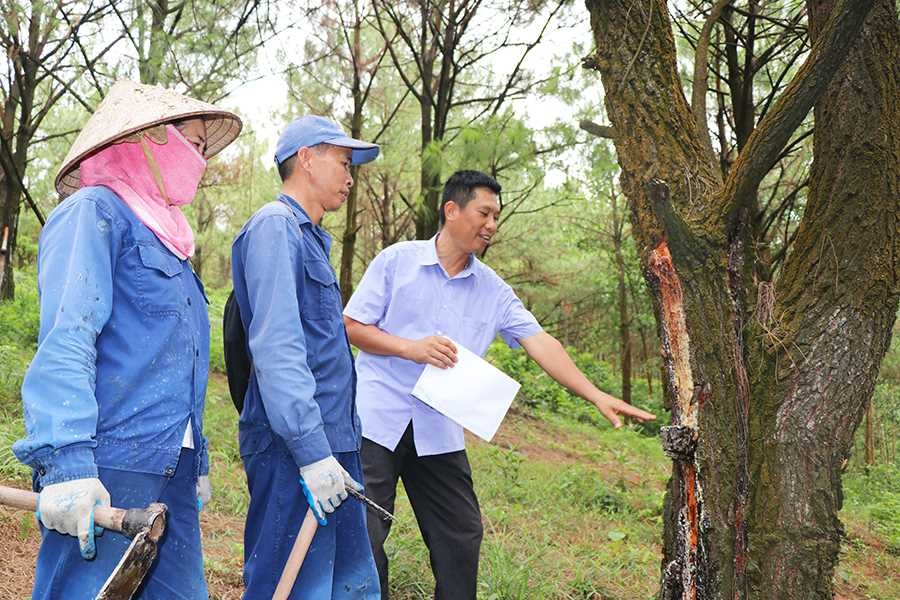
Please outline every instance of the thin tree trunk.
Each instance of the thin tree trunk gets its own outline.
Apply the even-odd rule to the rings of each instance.
[[[169,0],[158,0],[154,2],[147,3],[151,14],[151,20],[148,44],[145,55],[142,48],[137,48],[139,55],[139,75],[141,83],[156,85],[160,80],[160,71],[166,51],[166,44],[165,21],[169,11]],[[145,8],[141,2],[138,6],[138,21],[141,27],[143,26],[143,17],[141,13]]]
[[[653,361],[651,358],[647,340],[647,331],[644,325],[638,322],[637,329],[641,344],[641,364],[644,371],[648,386],[648,395],[653,396],[653,380],[654,382],[653,372],[655,368],[655,355]],[[641,305],[635,287],[629,279],[628,286],[632,306],[637,307]]]
[[[358,180],[360,171],[358,165],[351,167],[351,174],[355,183],[350,189],[346,203],[346,225],[342,240],[342,249],[340,269],[340,286],[343,304],[346,305],[352,295],[353,289],[353,264],[355,256],[357,233],[359,228],[357,202],[359,188],[361,184]],[[350,137],[361,140],[363,123],[363,93],[360,72],[361,67],[360,62],[362,55],[361,32],[362,24],[358,11],[358,6],[354,5],[353,47],[350,54],[353,65],[352,84],[352,93],[354,102],[350,125]]]
[[[625,263],[622,250],[624,222],[623,217],[618,208],[616,193],[610,195],[613,219],[613,247],[617,273],[617,286],[619,317],[619,334],[620,340],[622,401],[632,405],[631,381],[632,371],[631,319],[629,311],[627,296]]]
[[[871,466],[875,464],[874,424],[874,405],[870,402],[866,412],[865,446],[865,461],[866,465]]]
[[[643,327],[639,325],[638,330],[641,343],[641,359],[644,372],[648,387],[648,393],[651,397],[653,394],[653,377],[652,373],[653,369],[649,357],[649,352],[647,347],[646,334]]]
[[[18,217],[19,217],[20,195],[15,185],[11,185],[8,180],[3,179],[1,189],[3,196],[3,208],[0,214],[0,301],[14,298],[15,292],[15,285],[13,275],[13,261],[16,244]]]
[[[619,245],[616,249],[618,274],[618,303],[620,323],[619,332],[620,336],[621,370],[622,401],[632,404],[631,384],[632,372],[632,350],[630,324],[631,323],[625,288],[624,265],[621,255],[621,249]]]

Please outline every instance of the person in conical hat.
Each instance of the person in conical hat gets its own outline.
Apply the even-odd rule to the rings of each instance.
[[[56,178],[56,189],[64,199],[50,215],[39,238],[40,327],[37,351],[22,384],[26,436],[12,446],[17,458],[32,468],[42,534],[32,598],[94,598],[130,543],[119,533],[94,530],[93,511],[97,504],[139,508],[158,501],[168,505],[168,525],[154,565],[134,598],[195,600],[209,598],[203,572],[199,524],[200,500],[209,500],[207,440],[202,436],[202,419],[209,358],[209,324],[204,290],[189,261],[194,251],[193,233],[180,208],[193,200],[208,160],[234,140],[241,129],[241,120],[233,113],[162,88],[123,81],[115,83],[75,141]]]

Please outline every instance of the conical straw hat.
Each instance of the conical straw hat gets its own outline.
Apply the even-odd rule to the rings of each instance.
[[[83,159],[113,142],[137,131],[159,124],[195,117],[204,117],[207,134],[205,155],[207,159],[217,154],[237,137],[242,127],[241,119],[234,113],[163,88],[122,80],[114,84],[81,131],[69,151],[56,177],[55,186],[61,197],[66,197],[81,188],[79,166]]]

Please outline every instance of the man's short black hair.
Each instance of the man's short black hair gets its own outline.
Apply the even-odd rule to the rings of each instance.
[[[283,161],[277,164],[278,173],[282,182],[284,182],[292,175],[297,159],[296,153]]]
[[[459,170],[450,176],[444,185],[441,204],[439,210],[439,223],[441,227],[445,222],[445,206],[448,201],[454,201],[460,208],[464,208],[475,196],[475,189],[482,187],[493,191],[500,198],[502,186],[491,176],[483,172],[472,170]]]
[[[277,163],[277,168],[281,181],[284,182],[291,176],[295,168],[297,160],[297,152],[280,163]],[[332,144],[324,143],[313,145],[311,148],[315,153],[320,154],[326,153]]]

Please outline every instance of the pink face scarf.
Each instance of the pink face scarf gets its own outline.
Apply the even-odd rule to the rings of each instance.
[[[104,149],[80,162],[80,177],[82,186],[101,185],[114,191],[146,226],[150,229],[168,249],[181,259],[192,256],[195,248],[193,231],[179,207],[191,203],[206,168],[206,158],[172,125],[165,125],[164,130],[160,127],[142,131]]]

